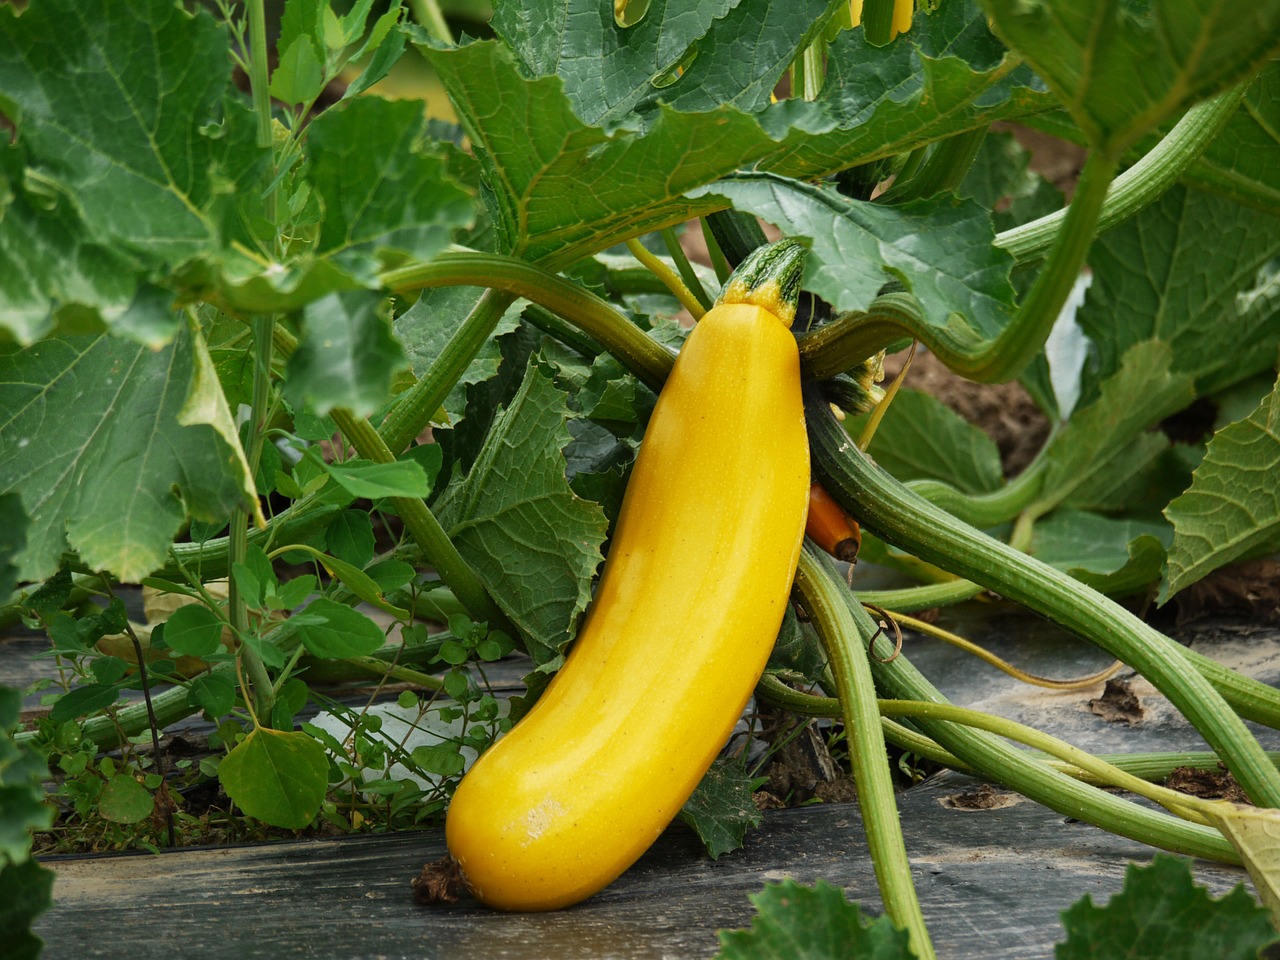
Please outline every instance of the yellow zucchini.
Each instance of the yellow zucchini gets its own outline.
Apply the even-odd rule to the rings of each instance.
[[[480,758],[460,783],[447,814],[447,844],[475,897],[492,907],[510,910],[554,910],[588,898],[616,878],[650,846],[681,808],[727,740],[766,664],[787,604],[804,530],[809,488],[809,464],[795,340],[790,332],[805,248],[788,239],[757,251],[731,277],[719,302],[702,318],[685,343],[648,423],[596,594],[565,664],[527,716]]]

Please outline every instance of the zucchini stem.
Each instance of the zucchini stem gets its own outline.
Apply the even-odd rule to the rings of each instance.
[[[562,316],[598,342],[652,389],[659,390],[674,362],[674,354],[648,336],[608,303],[585,289],[541,267],[512,257],[474,252],[444,253],[428,263],[416,263],[383,274],[380,279],[382,285],[398,292],[442,286],[484,286],[528,299]]]
[[[905,848],[882,731],[875,702],[875,690],[865,644],[877,629],[863,611],[860,619],[843,600],[844,583],[817,559],[818,549],[807,543],[801,553],[796,575],[796,588],[825,646],[835,674],[861,812],[874,867],[887,914],[898,927],[907,931],[915,957],[926,960],[935,956],[911,876],[910,864]]]
[[[703,305],[672,268],[663,263],[657,256],[645,248],[638,238],[631,238],[626,241],[627,248],[636,259],[661,280],[664,285],[689,313],[697,320],[705,314],[706,309]]]
[[[816,472],[823,485],[866,527],[880,538],[1023,605],[1098,646],[1141,672],[1180,710],[1220,756],[1250,797],[1260,805],[1280,806],[1280,777],[1246,726],[1217,691],[1183,654],[1181,647],[1109,599],[1059,571],[960,522],[895,481],[861,454],[812,389],[806,408]],[[1251,700],[1233,701],[1234,708],[1263,722],[1275,721],[1273,691],[1270,705]]]
[[[1178,180],[1181,175],[1216,137],[1236,110],[1252,82],[1250,79],[1190,108],[1172,129],[1145,155],[1110,184],[1093,231],[1099,234],[1111,229],[1154,201]],[[1004,249],[1020,264],[1030,263],[1045,256],[1068,214],[1064,209],[1001,233],[995,239],[995,245]]]

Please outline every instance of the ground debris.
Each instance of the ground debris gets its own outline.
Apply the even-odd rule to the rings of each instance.
[[[1225,766],[1219,763],[1217,770],[1206,770],[1189,767],[1180,767],[1173,769],[1163,784],[1168,788],[1193,796],[1206,799],[1220,799],[1243,804],[1251,803],[1245,792]]]
[[[1132,690],[1131,681],[1125,678],[1113,678],[1106,681],[1103,695],[1089,701],[1089,709],[1095,714],[1109,722],[1124,722],[1131,726],[1138,724],[1145,718],[1145,712],[1140,699]]]
[[[459,865],[451,856],[447,855],[442,858],[424,865],[418,877],[411,881],[415,901],[420,904],[431,905],[456,902],[468,891]]]

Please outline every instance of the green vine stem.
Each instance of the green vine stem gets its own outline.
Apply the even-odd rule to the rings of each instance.
[[[710,310],[714,303],[714,298],[707,293],[696,273],[673,228],[665,228],[659,232],[663,242],[685,285],[698,301],[704,310]]]
[[[1070,261],[1082,257],[1094,235],[1114,227],[1159,197],[1203,151],[1233,114],[1249,85],[1248,81],[1191,108],[1147,154],[1124,173],[1111,180],[1114,165],[1095,155],[1083,205],[1073,201],[1070,207],[1000,234],[993,241],[1021,264],[1041,260],[1062,237],[1072,232],[1071,249],[1062,251],[1053,284],[1047,284],[1035,305],[1023,308],[996,341],[979,337],[970,327],[929,327],[911,298],[900,293],[876,299],[866,312],[853,312],[800,337],[801,358],[806,375],[822,379],[836,375],[904,336],[918,338],[948,367],[971,379],[996,383],[1022,360],[1001,356],[1014,343],[1024,352],[1038,340],[1044,345],[1037,328],[1019,332],[1018,323],[1027,323],[1022,310],[1046,311],[1074,281],[1079,269],[1070,270]]]
[[[398,292],[442,286],[483,286],[528,299],[564,317],[598,342],[652,389],[660,389],[674,361],[674,353],[649,337],[608,303],[585,289],[536,265],[512,257],[474,252],[453,252],[440,255],[428,263],[413,264],[383,274],[380,279],[383,286]]]
[[[880,700],[877,705],[882,716],[937,719],[986,731],[1033,748],[1079,769],[1110,787],[1120,788],[1158,803],[1175,815],[1202,825],[1211,826],[1207,813],[1211,802],[1150,783],[1118,768],[1077,747],[1041,731],[1005,718],[950,704],[903,700]]]
[[[1216,137],[1234,113],[1251,83],[1252,79],[1190,108],[1172,129],[1144,156],[1111,184],[1095,227],[1097,234],[1109,230],[1154,201],[1170,187]],[[1005,250],[1020,264],[1035,261],[1044,256],[1064,222],[1066,211],[1058,211],[1001,233],[995,238],[995,245]]]
[[[405,451],[427,426],[516,297],[496,290],[486,290],[442,350],[425,375],[404,393],[385,419],[379,430],[384,445],[395,454]]]
[[[896,204],[930,197],[946,192],[954,192],[963,180],[975,159],[987,132],[986,126],[959,133],[937,143],[913,176],[904,179],[900,174],[895,180],[893,186],[878,198],[877,203]]]
[[[995,491],[981,495],[968,494],[943,481],[928,479],[908,481],[907,485],[912,491],[963,522],[979,528],[990,528],[1009,521],[1032,505],[1041,494],[1044,477],[1049,461],[1043,454],[1048,447],[1047,442],[1037,457],[1021,473]]]
[[[415,19],[431,33],[440,42],[451,46],[456,42],[452,32],[447,23],[437,0],[409,0]]]
[[[897,717],[938,720],[988,732],[1031,747],[1040,754],[1057,759],[1056,768],[1076,779],[1096,785],[1122,789],[1160,804],[1177,816],[1203,826],[1212,825],[1207,815],[1213,802],[1180,793],[1152,783],[1130,771],[1041,731],[1005,718],[950,704],[926,701],[881,699],[876,702],[881,719]],[[791,690],[774,677],[761,683],[761,691],[769,702],[810,715],[841,716],[842,706],[837,698],[812,696]],[[916,733],[910,742],[922,749],[920,754],[940,761],[956,760]],[[1186,811],[1193,811],[1192,817],[1186,817]]]
[[[247,457],[252,483],[261,462],[266,414],[269,400],[274,320],[270,315],[257,317],[252,321],[255,355],[249,422],[249,446]],[[240,644],[238,654],[248,675],[257,714],[269,718],[275,698],[275,692],[265,665],[252,644]],[[238,507],[232,513],[229,523],[229,566],[233,572],[236,564],[244,562],[247,550],[249,515],[243,507]],[[249,629],[247,610],[234,575],[228,579],[228,610],[232,629],[239,635],[244,635]]]
[[[861,20],[868,42],[875,46],[883,46],[891,42],[895,3],[894,0],[864,0]]]
[[[256,145],[261,148],[270,148],[273,144],[272,121],[269,90],[269,68],[264,0],[248,0],[249,39],[250,47],[249,78],[253,108],[256,118]]]
[[[878,704],[886,740],[914,754],[961,773],[977,775],[974,770],[927,737],[892,720],[893,716],[933,718],[991,732],[1037,748],[1030,755],[1061,772],[1090,785],[1123,788],[1140,795],[1181,767],[1214,772],[1219,769],[1218,756],[1207,752],[1108,754],[1091,754],[1034,729],[1002,718],[948,704],[928,701],[880,700]],[[788,686],[774,675],[764,675],[755,693],[764,702],[807,716],[842,718],[842,708],[838,698],[805,693]],[[1273,764],[1280,765],[1280,752],[1268,752]],[[1045,749],[1041,737],[1055,742],[1054,750]],[[1183,805],[1186,795],[1180,794],[1173,798],[1160,794]],[[1144,786],[1139,790],[1132,779],[1142,780]],[[1199,798],[1190,798],[1189,806]]]
[[[1221,757],[1249,796],[1261,805],[1280,806],[1280,777],[1251,733],[1209,681],[1190,665],[1181,647],[1109,599],[1068,576],[962,523],[909,491],[860,453],[826,406],[811,393],[806,409],[817,475],[832,496],[881,539],[995,591],[1061,625],[1141,672],[1174,704]],[[1232,702],[1237,711],[1256,720],[1266,715],[1276,720],[1277,693],[1260,684],[1270,696]]]
[[[421,549],[425,560],[433,567],[443,582],[475,618],[510,631],[511,626],[506,616],[493,600],[482,582],[462,557],[424,501],[415,497],[394,497],[391,501],[410,534]],[[361,457],[380,463],[390,463],[396,459],[379,434],[366,419],[353,415],[349,410],[335,409],[330,412],[336,424]]]
[[[979,596],[986,588],[965,579],[955,579],[944,582],[925,584],[919,586],[895,589],[856,591],[858,598],[865,603],[908,613],[932,609],[936,607],[953,605]]]
[[[1086,821],[1114,833],[1171,851],[1231,863],[1239,863],[1237,852],[1218,832],[1141,806],[1077,780],[1037,760],[1033,754],[1011,746],[992,734],[947,722],[923,718],[915,722],[921,731],[980,775],[1004,785],[1064,815]],[[887,698],[945,703],[946,699],[914,666],[905,654],[885,663],[890,651],[887,639],[880,638],[878,656],[871,657],[871,669],[880,695]],[[846,603],[857,605],[852,596],[846,594]]]
[[[1052,328],[1078,279],[1092,241],[1108,188],[1116,173],[1116,162],[1107,155],[1095,150],[1089,154],[1062,224],[1048,253],[1046,262],[1033,287],[1019,305],[1015,315],[996,337],[974,352],[966,376],[984,383],[1002,382],[1016,376],[1041,352]]]
[[[796,575],[796,588],[824,644],[835,674],[861,812],[885,910],[895,924],[908,932],[914,955],[922,960],[935,957],[913,882],[903,837],[875,699],[875,688],[864,643],[877,629],[863,614],[864,623],[857,623],[842,596],[844,585],[816,560],[808,543],[801,553]]]

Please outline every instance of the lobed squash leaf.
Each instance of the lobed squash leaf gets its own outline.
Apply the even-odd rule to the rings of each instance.
[[[750,929],[719,932],[720,948],[715,960],[836,960],[853,957],[863,960],[912,960],[914,953],[909,949],[907,932],[896,929],[885,915],[869,921],[859,905],[848,901],[843,890],[819,879],[811,886],[801,885],[790,878],[779,883],[766,885],[763,890],[750,898],[757,910]]]
[[[1195,884],[1187,861],[1165,854],[1156,854],[1149,866],[1127,865],[1123,889],[1104,906],[1096,906],[1088,894],[1061,914],[1067,938],[1055,948],[1055,960],[1136,960],[1147,957],[1159,957],[1163,960],[1200,960],[1211,957],[1227,960],[1256,960],[1262,948],[1280,939],[1265,913],[1240,884],[1224,897],[1212,899],[1206,889]]]

